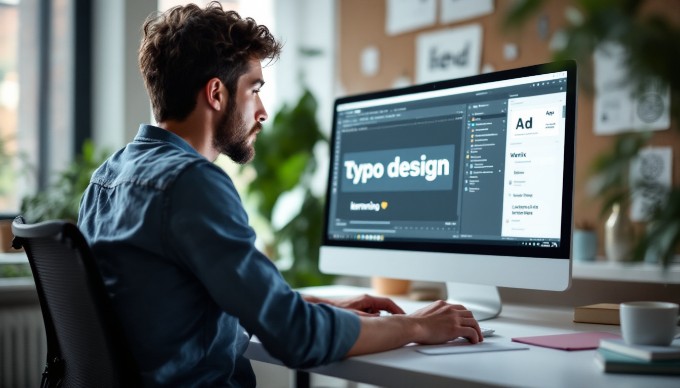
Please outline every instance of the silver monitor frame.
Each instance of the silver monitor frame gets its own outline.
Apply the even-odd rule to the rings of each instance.
[[[504,249],[487,250],[461,245],[457,242],[432,250],[430,246],[415,244],[387,244],[371,241],[337,241],[329,237],[329,222],[330,190],[326,197],[325,226],[320,254],[320,270],[325,273],[360,276],[378,276],[425,281],[446,282],[450,302],[461,303],[474,312],[477,319],[490,319],[500,314],[502,306],[497,287],[507,287],[540,290],[562,291],[568,289],[571,283],[571,243],[573,208],[573,188],[576,111],[576,63],[571,60],[545,64],[395,90],[346,97],[336,100],[330,157],[334,157],[333,143],[335,138],[337,106],[367,100],[394,97],[453,88],[468,88],[474,85],[563,71],[567,71],[567,90],[561,232],[561,247],[556,254],[546,257],[537,249],[522,247],[508,247]],[[331,161],[329,171],[329,187],[331,187],[333,162]]]

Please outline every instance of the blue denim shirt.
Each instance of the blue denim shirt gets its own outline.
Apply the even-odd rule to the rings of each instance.
[[[270,354],[291,367],[310,367],[341,359],[357,339],[360,328],[358,317],[352,313],[326,305],[308,303],[289,287],[275,267],[254,245],[255,236],[234,185],[226,173],[199,154],[185,141],[167,130],[142,124],[134,141],[110,157],[94,174],[81,202],[78,225],[92,247],[106,286],[146,384],[150,386],[255,386],[255,379],[250,362],[242,356],[249,343],[249,333],[258,337]]]

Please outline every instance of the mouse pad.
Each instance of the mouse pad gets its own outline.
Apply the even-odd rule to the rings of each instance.
[[[419,346],[416,350],[417,352],[430,355],[457,354],[483,352],[518,350],[528,350],[529,347],[519,344],[505,343],[483,342],[473,345],[466,340],[458,339],[443,345]]]
[[[577,333],[537,336],[527,337],[520,337],[512,338],[512,341],[532,345],[571,351],[574,350],[588,350],[598,348],[601,339],[621,338],[621,335],[605,332],[583,332]]]

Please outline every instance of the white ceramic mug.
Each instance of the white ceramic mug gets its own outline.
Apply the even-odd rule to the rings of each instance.
[[[678,304],[667,302],[643,301],[629,302],[620,304],[620,320],[622,335],[625,342],[631,345],[645,345],[668,346],[672,342],[675,335],[678,319],[678,314],[679,308]]]

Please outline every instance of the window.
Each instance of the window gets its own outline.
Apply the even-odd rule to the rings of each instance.
[[[19,78],[17,68],[18,26],[19,22],[17,1],[1,1],[0,6],[0,213],[6,213],[14,211],[18,208],[18,202],[17,193],[13,186],[16,179],[17,151],[17,113],[19,98]]]
[[[22,197],[46,187],[54,176],[72,160],[74,154],[75,98],[74,90],[77,68],[75,44],[76,8],[80,0],[0,0],[0,214],[15,214],[19,212]],[[79,79],[89,82],[82,73]]]

